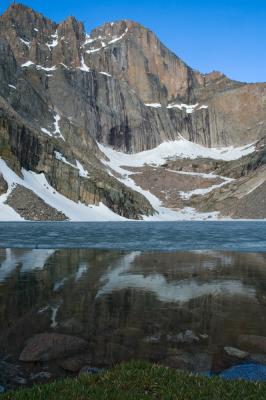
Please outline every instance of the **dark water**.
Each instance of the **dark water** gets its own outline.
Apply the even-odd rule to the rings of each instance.
[[[11,223],[0,223],[0,248],[83,248],[116,249],[128,251],[146,251],[156,250],[160,251],[193,250],[207,249],[212,250],[220,250],[266,252],[266,221],[256,222],[210,222],[137,222],[81,223],[60,222],[44,223],[35,222]]]
[[[89,249],[0,249],[0,384],[8,388],[26,385],[70,374],[76,374],[82,366],[106,368],[118,362],[134,359],[145,359],[175,368],[179,368],[202,373],[225,373],[243,362],[243,368],[248,365],[263,366],[266,362],[266,261],[264,224],[249,225],[250,235],[244,235],[237,225],[230,224],[222,228],[227,246],[243,248],[243,242],[247,244],[246,250],[257,248],[257,252],[223,251],[169,251],[166,242],[176,247],[178,242],[189,243],[189,234],[198,239],[202,246],[206,246],[206,236],[215,235],[212,242],[216,247],[219,240],[216,230],[222,227],[218,224],[208,224],[207,232],[199,232],[196,226],[193,231],[191,224],[180,224],[170,235],[165,226],[158,229],[163,240],[151,245],[167,247],[167,251],[132,251]],[[68,356],[60,356],[50,361],[20,362],[19,357],[29,338],[44,332],[66,334],[85,339],[88,348]],[[36,236],[38,229],[42,239],[42,245],[50,243],[54,239],[48,238],[46,224],[23,224],[24,236],[16,231],[16,223],[4,235],[1,231],[1,242],[12,244],[11,230],[22,245],[34,231]],[[71,232],[70,242],[74,244],[78,234],[72,224],[66,224],[64,233],[55,235],[54,246]],[[234,347],[249,353],[243,358],[228,356],[224,347]],[[84,229],[87,233],[89,243],[96,243],[95,232],[85,224]],[[118,244],[125,245],[131,237],[130,228],[123,228],[129,232],[125,239],[120,231]],[[111,244],[111,226],[103,233],[106,243]],[[138,233],[139,246],[149,247],[151,243],[140,243],[145,225]],[[250,336],[243,340],[243,335],[256,335],[262,337],[256,345]],[[34,244],[35,239],[30,236],[30,244]],[[42,360],[48,355],[43,351]]]

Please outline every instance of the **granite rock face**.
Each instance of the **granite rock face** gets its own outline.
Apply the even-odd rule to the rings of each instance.
[[[39,130],[40,124],[47,130],[54,124],[53,113],[58,112],[65,127],[65,136],[71,130],[78,128],[85,131],[82,139],[88,142],[88,134],[95,139],[127,152],[133,152],[152,148],[165,140],[178,138],[179,133],[190,140],[209,146],[248,143],[260,137],[264,129],[262,123],[266,110],[266,85],[262,84],[248,85],[232,81],[219,72],[204,75],[192,69],[165,47],[153,33],[139,24],[131,21],[122,21],[115,23],[108,23],[94,30],[88,38],[85,33],[84,26],[72,17],[61,23],[56,24],[30,9],[21,5],[12,5],[0,19],[0,33],[2,56],[9,59],[4,72],[6,82],[2,90],[17,112],[24,113]],[[34,97],[35,107],[26,106],[27,98],[19,105],[18,98],[22,93],[16,93],[7,83],[16,85],[21,83],[23,94],[27,92],[31,105]],[[189,113],[177,107],[167,108],[172,105],[189,104],[200,104],[193,113]],[[160,108],[148,107],[144,104],[161,104]],[[28,62],[33,63],[23,67]]]
[[[117,150],[130,153],[151,149],[166,141],[179,139],[180,135],[191,141],[209,147],[215,146],[244,145],[265,137],[266,93],[266,84],[246,84],[233,81],[218,72],[203,75],[191,68],[164,46],[152,32],[139,24],[128,20],[105,24],[87,35],[82,23],[71,17],[58,24],[48,19],[31,9],[20,4],[12,4],[0,18],[0,156],[19,176],[22,168],[38,173],[44,173],[48,181],[57,191],[73,201],[87,204],[104,204],[116,213],[127,218],[139,219],[144,215],[152,215],[154,211],[147,198],[127,187],[108,172],[100,159],[104,158],[97,146],[97,142],[108,145]],[[89,173],[86,177],[79,174],[77,162]],[[0,194],[8,189],[0,183]]]
[[[165,118],[170,118],[173,129],[164,125],[162,131],[174,136],[179,132],[188,139],[209,146],[235,144],[242,145],[260,137],[266,130],[262,122],[265,116],[266,108],[265,98],[266,94],[266,84],[246,84],[230,80],[224,75],[216,71],[205,75],[192,69],[163,45],[153,33],[137,23],[130,21],[123,21],[115,24],[106,24],[92,32],[90,42],[86,46],[85,58],[87,65],[94,69],[106,71],[117,79],[126,81],[144,102],[149,104],[158,103],[162,105],[162,109],[153,111],[161,121]],[[199,104],[199,106],[208,106],[208,108],[199,108],[192,114],[183,113],[177,108],[173,108],[171,112],[165,108],[172,104]],[[163,141],[163,134],[159,140]],[[113,36],[117,39],[110,40]],[[145,148],[149,148],[148,142]]]

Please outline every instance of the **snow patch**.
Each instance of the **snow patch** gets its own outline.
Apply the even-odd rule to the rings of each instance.
[[[81,46],[83,47],[96,41],[99,40],[101,41],[101,47],[95,48],[93,47],[85,51],[89,54],[97,52],[105,48],[109,45],[111,45],[119,41],[124,38],[128,31],[128,27],[120,37],[114,36],[113,39],[109,40],[111,38],[105,37],[100,36],[102,35],[98,36],[100,37],[92,38],[88,35],[86,35],[86,38],[84,44]]]
[[[181,104],[173,104],[173,103],[167,106],[168,109],[177,108],[180,110],[185,110],[187,114],[191,114],[197,109],[198,109],[199,104],[197,103],[193,105],[188,105],[183,103]]]
[[[60,63],[60,65],[62,65],[65,69],[69,70],[71,68],[67,66],[63,63]]]
[[[65,141],[65,140],[60,130],[60,126],[59,123],[61,119],[60,115],[57,112],[54,117],[54,124],[53,122],[54,127],[54,131],[52,132],[47,129],[42,127],[41,130],[44,133],[50,136],[50,137],[54,137],[58,138],[58,137]]]
[[[41,128],[41,131],[46,134],[50,136],[51,137],[53,137],[52,133],[45,128]]]
[[[90,72],[90,68],[85,64],[84,58],[82,55],[81,61],[81,65],[80,70],[86,72]]]
[[[65,141],[65,140],[60,130],[60,127],[59,123],[61,119],[60,115],[57,113],[54,117],[54,135],[58,135],[59,137],[60,138]]]
[[[87,170],[85,170],[81,163],[77,160],[76,161],[76,165],[73,164],[68,161],[67,160],[60,152],[56,151],[54,151],[56,159],[60,161],[65,163],[66,164],[79,171],[79,176],[81,177],[88,178],[89,176],[89,174]]]
[[[56,66],[48,67],[44,67],[40,65],[36,65],[36,69],[39,70],[43,70],[48,72],[51,71],[55,71],[57,69]]]
[[[155,108],[160,108],[163,106],[161,104],[157,103],[145,103],[145,106]]]
[[[206,105],[201,105],[200,107],[198,103],[197,103],[193,105],[188,105],[183,103],[181,104],[176,104],[172,103],[167,106],[167,109],[172,109],[176,108],[180,110],[180,111],[185,110],[187,114],[191,114],[196,111],[199,110],[203,109],[207,109],[209,107]],[[161,108],[162,106],[162,104],[158,103],[145,103],[145,106],[150,107],[157,108]]]
[[[53,40],[52,43],[46,43],[46,46],[50,49],[48,50],[52,51],[50,50],[58,45],[58,33],[56,30],[56,33],[50,36],[54,39]]]
[[[87,54],[94,53],[99,51],[102,50],[102,46],[101,48],[91,49],[86,51]]]
[[[131,154],[122,153],[111,148],[98,143],[98,146],[103,153],[111,160],[111,168],[115,169],[121,166],[140,167],[146,165],[156,165],[158,166],[164,164],[169,159],[187,158],[191,159],[202,158],[212,158],[210,159],[229,161],[236,160],[255,151],[255,143],[249,144],[242,147],[232,147],[234,146],[219,148],[208,148],[198,144],[189,141],[180,136],[179,140],[163,142],[155,148],[137,153]],[[122,168],[120,173],[118,170],[119,174],[123,172]]]
[[[118,41],[119,41],[124,38],[128,31],[128,29],[127,27],[125,31],[121,36],[117,37],[113,37],[115,38],[113,39],[112,40],[108,42],[108,44],[112,44],[117,42]]]
[[[35,65],[32,61],[28,61],[20,66],[23,68],[26,67],[31,67],[29,66]]]
[[[112,75],[106,72],[99,72],[100,74],[110,77],[112,77]]]
[[[229,183],[233,181],[234,181],[234,179],[226,177],[214,175],[210,174],[210,178],[220,178],[224,180],[223,182],[219,184],[213,185],[207,188],[201,188],[192,190],[188,192],[186,192],[180,191],[179,193],[182,199],[188,200],[189,199],[193,196],[196,195],[200,195],[202,196],[207,194],[218,188],[220,188]]]
[[[66,164],[72,166],[70,167],[76,168],[76,166],[72,164],[68,161],[67,160],[60,152],[56,151],[54,151],[54,152],[56,159]]]
[[[13,208],[6,204],[4,203],[6,202],[8,197],[16,186],[12,183],[9,183],[8,191],[4,194],[0,196],[0,220],[3,221],[24,221],[24,217],[23,219]],[[5,180],[8,182],[5,176]]]
[[[20,41],[29,48],[31,47],[31,42],[29,41],[23,40],[25,39],[20,38]]]
[[[76,164],[77,168],[79,171],[79,176],[81,177],[88,178],[89,176],[88,171],[84,169],[84,168],[81,163],[77,160],[76,159]]]
[[[86,34],[85,41],[81,47],[83,47],[87,45],[88,44],[90,44],[97,40],[99,38],[91,38],[89,34]]]
[[[28,67],[29,67],[33,65],[35,66],[37,70],[51,71],[55,71],[57,69],[56,66],[48,67],[44,67],[40,65],[35,65],[32,61],[28,61],[20,66],[23,68]]]

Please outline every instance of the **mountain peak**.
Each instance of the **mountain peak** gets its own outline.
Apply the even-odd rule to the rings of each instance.
[[[21,35],[26,34],[27,38],[30,34],[33,28],[43,31],[51,29],[56,29],[56,23],[49,19],[45,17],[31,8],[21,3],[17,4],[12,3],[8,8],[0,17],[0,20],[3,25],[8,28],[14,28],[20,36]]]
[[[65,20],[60,23],[59,22],[58,29],[60,31],[62,31],[62,34],[71,34],[72,32],[74,33],[77,40],[84,40],[85,38],[85,31],[84,24],[76,19],[74,16],[70,16],[65,19]]]
[[[49,205],[50,209],[39,213],[50,219],[51,207],[70,218],[87,218],[87,212],[95,213],[99,204],[115,213],[127,218],[136,219],[153,214],[155,209],[161,216],[165,215],[164,207],[184,208],[179,216],[185,212],[191,194],[191,206],[201,207],[194,198],[193,193],[203,194],[230,182],[232,177],[238,178],[239,174],[261,165],[261,157],[249,160],[246,168],[242,161],[227,169],[229,175],[225,182],[225,164],[221,164],[216,178],[203,180],[208,172],[217,172],[218,164],[206,159],[212,155],[227,161],[228,151],[215,149],[210,152],[206,147],[241,146],[231,151],[239,157],[254,151],[254,142],[265,135],[266,85],[244,85],[230,80],[219,72],[203,74],[192,69],[166,47],[152,31],[131,20],[123,20],[107,23],[85,36],[84,25],[72,15],[58,24],[22,4],[12,4],[0,19],[0,158],[0,175],[4,176],[1,190],[12,189],[12,194],[1,197],[23,217],[36,219],[34,192]],[[246,187],[246,178],[237,196],[236,205],[245,193],[251,193],[251,199],[254,204],[253,193],[265,177],[265,168],[255,178],[252,171],[250,187]],[[236,185],[225,193],[226,213],[231,213],[230,204]],[[207,198],[208,210],[220,208],[219,197]],[[11,180],[10,166],[18,173],[21,168],[32,171],[22,177],[17,176]],[[129,153],[146,152],[141,154],[141,164],[135,163],[138,157],[124,158],[121,151]],[[31,196],[34,211],[30,216],[27,205],[22,198]],[[167,158],[167,170],[153,168],[161,160],[165,164]],[[56,200],[57,193],[65,197],[65,208],[61,209],[62,201]],[[147,169],[142,161],[145,154],[152,164]],[[122,166],[139,167],[136,175]],[[265,195],[263,194],[260,208],[265,211]],[[258,152],[263,151],[264,140],[257,147]],[[174,170],[186,172],[185,176],[175,174]],[[0,200],[0,208],[10,212]],[[196,157],[200,158],[197,162],[191,161]],[[196,175],[200,180],[196,187]],[[95,204],[94,208],[85,206]]]
[[[19,16],[26,15],[31,16],[37,18],[49,20],[49,19],[45,17],[40,13],[29,7],[21,3],[12,3],[3,14],[2,17],[14,18],[18,18]]]

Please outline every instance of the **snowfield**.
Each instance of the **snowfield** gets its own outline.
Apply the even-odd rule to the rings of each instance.
[[[219,219],[219,212],[199,213],[195,209],[188,207],[181,209],[183,210],[176,211],[163,207],[161,202],[155,195],[135,184],[134,180],[129,177],[135,172],[128,171],[125,167],[140,167],[147,165],[159,166],[165,163],[167,159],[186,158],[193,159],[200,158],[210,158],[218,160],[235,160],[240,158],[255,151],[255,144],[252,144],[237,148],[231,147],[218,149],[214,148],[208,148],[191,142],[180,136],[180,140],[164,142],[157,147],[153,149],[133,154],[127,154],[114,150],[111,148],[98,143],[98,146],[101,151],[110,161],[102,160],[102,162],[110,169],[109,173],[113,176],[112,171],[115,171],[122,176],[118,180],[127,186],[145,196],[157,212],[154,216],[148,217],[143,216],[143,220],[154,221],[196,220],[215,220]],[[222,184],[212,186],[206,189],[196,189],[190,192],[180,192],[181,196],[185,199],[189,199],[192,195],[196,194],[203,195],[232,181],[232,179],[224,177],[219,177],[223,179]],[[206,177],[211,178],[218,177],[212,174],[202,174]],[[193,173],[185,173],[188,175],[196,175]]]
[[[179,140],[164,142],[154,149],[148,150],[133,154],[127,154],[113,150],[113,149],[98,143],[98,146],[103,153],[109,158],[114,168],[114,169],[120,165],[134,167],[140,167],[146,165],[161,165],[165,163],[167,159],[184,158],[195,159],[200,157],[203,158],[209,158],[217,160],[231,161],[238,159],[255,151],[255,143],[249,144],[245,146],[241,147],[209,148],[203,146],[189,141],[180,136]]]
[[[235,148],[231,147],[218,149],[214,148],[206,148],[202,146],[188,141],[181,137],[180,140],[165,142],[153,149],[134,154],[127,154],[114,150],[111,148],[98,143],[98,147],[108,160],[102,158],[102,163],[106,166],[109,174],[113,177],[112,170],[121,175],[117,179],[123,184],[146,197],[156,211],[156,215],[149,217],[143,216],[143,220],[150,221],[200,220],[215,220],[219,219],[219,212],[199,213],[194,209],[189,207],[176,211],[163,207],[160,200],[150,192],[139,187],[130,176],[134,173],[127,170],[126,167],[140,167],[146,165],[161,166],[167,159],[180,158],[187,158],[194,159],[199,157],[210,158],[218,160],[235,160],[256,150],[254,144],[247,145],[243,147]],[[126,219],[116,214],[103,204],[88,206],[84,204],[75,202],[62,195],[49,185],[44,174],[38,174],[31,171],[22,170],[22,178],[9,168],[3,159],[0,158],[0,171],[8,184],[8,189],[7,193],[0,196],[0,221],[23,221],[23,219],[18,213],[5,203],[9,194],[10,194],[17,184],[19,184],[31,190],[50,206],[66,215],[72,221],[122,221]],[[224,185],[231,182],[231,178],[221,177],[224,181],[221,185],[212,186],[206,189],[199,189],[189,192],[180,192],[181,196],[185,199],[189,198],[194,194],[204,195],[217,187]],[[75,165],[70,164],[74,168],[78,169],[80,176],[88,177],[88,173],[77,159]],[[212,174],[196,174],[192,172],[183,172],[183,174],[194,175],[199,175],[211,178],[216,176]],[[59,152],[56,157],[64,162],[69,163]],[[55,128],[58,129],[59,117],[55,118]]]

